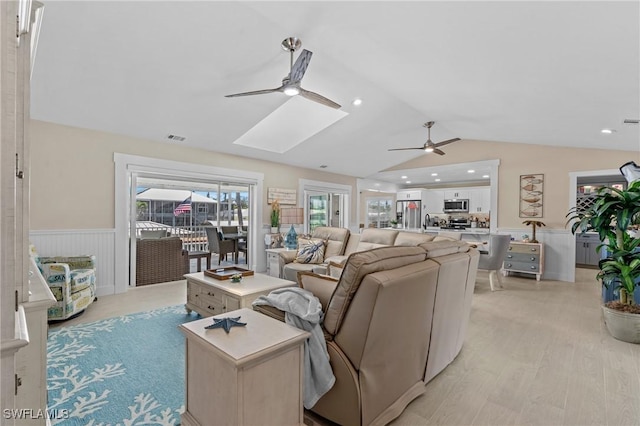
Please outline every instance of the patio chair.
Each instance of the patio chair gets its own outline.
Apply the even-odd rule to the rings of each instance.
[[[238,226],[221,226],[220,229],[223,235],[223,237],[228,234],[238,234]]]
[[[212,254],[217,254],[219,260],[218,264],[220,265],[222,258],[226,259],[226,255],[230,253],[232,254],[232,259],[234,259],[234,262],[238,260],[235,257],[235,240],[223,240],[221,233],[216,228],[210,227],[205,227],[208,242],[209,252]]]

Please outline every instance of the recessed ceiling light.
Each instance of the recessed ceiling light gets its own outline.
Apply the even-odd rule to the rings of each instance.
[[[406,183],[409,184],[412,182],[408,180],[407,179]]]
[[[436,178],[435,181],[435,182],[439,182],[442,180],[440,178]]]
[[[615,130],[606,128],[605,128],[601,130],[601,133],[606,134],[611,134],[615,132]]]
[[[438,176],[438,173],[431,173],[431,176]]]
[[[489,178],[491,176],[487,175],[484,175],[481,177],[485,178]]]
[[[469,173],[475,173],[475,170],[471,169],[470,169],[466,172]]]
[[[407,177],[408,176],[405,175],[401,176],[401,179],[407,179]]]
[[[362,99],[358,98],[355,98],[352,102],[352,103],[354,106],[358,106],[362,104]]]

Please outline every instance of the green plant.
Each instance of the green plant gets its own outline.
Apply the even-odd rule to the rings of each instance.
[[[579,211],[575,208],[571,209],[567,215],[568,219],[567,225],[572,222],[571,229],[572,233],[594,231],[598,233],[601,243],[596,250],[606,247],[608,256],[599,262],[600,271],[597,276],[605,286],[616,285],[620,288],[620,302],[624,304],[633,304],[633,293],[636,286],[640,284],[640,238],[633,238],[627,231],[640,220],[640,180],[635,180],[624,190],[613,188],[600,188],[596,193],[595,200],[591,207],[583,211]]]
[[[280,213],[280,208],[278,200],[274,200],[271,206],[271,214],[270,219],[271,223],[271,227],[278,227],[279,225]]]

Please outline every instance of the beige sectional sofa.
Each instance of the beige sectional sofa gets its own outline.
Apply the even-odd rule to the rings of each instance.
[[[432,241],[459,239],[460,234],[441,236],[386,229],[365,228],[360,234],[351,233],[347,228],[325,227],[318,227],[313,232],[310,238],[326,240],[326,245],[324,259],[320,264],[309,264],[295,262],[297,252],[293,250],[280,252],[280,277],[296,282],[298,272],[311,271],[322,274],[327,274],[327,267],[331,262],[339,264],[344,263],[350,254],[381,247],[396,246],[413,246]]]
[[[302,271],[298,276],[300,286],[314,294],[321,302],[324,314],[323,329],[333,373],[336,378],[335,384],[311,409],[314,413],[341,425],[367,425],[386,424],[398,416],[413,399],[428,390],[427,383],[453,361],[460,351],[466,336],[479,256],[477,251],[464,242],[448,240],[420,242],[420,234],[407,235],[397,231],[375,230],[362,233],[357,244],[352,245],[353,252],[342,265],[342,272],[338,278]],[[283,320],[284,314],[274,308],[255,306],[256,310]]]

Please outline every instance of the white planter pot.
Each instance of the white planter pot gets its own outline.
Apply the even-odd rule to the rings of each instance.
[[[271,233],[274,234],[279,233],[279,228],[277,227],[271,227]]]
[[[640,314],[635,314],[623,312],[608,308],[603,305],[602,307],[605,324],[610,334],[615,338],[619,340],[631,343],[640,343]]]

